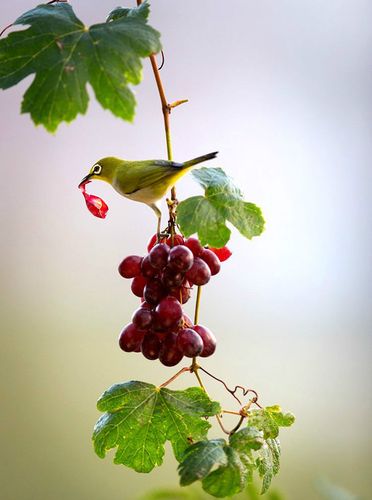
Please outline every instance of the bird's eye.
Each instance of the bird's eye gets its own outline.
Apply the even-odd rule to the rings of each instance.
[[[93,172],[95,175],[99,175],[100,174],[102,170],[102,166],[98,164],[95,164],[93,168]]]

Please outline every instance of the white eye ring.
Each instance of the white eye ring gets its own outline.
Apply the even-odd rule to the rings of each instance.
[[[102,170],[102,166],[98,164],[96,164],[95,166],[94,164],[93,170],[93,174],[98,175],[100,174]]]

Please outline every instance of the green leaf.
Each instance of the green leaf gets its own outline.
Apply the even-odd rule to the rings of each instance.
[[[224,439],[214,439],[216,440],[202,441],[192,445],[186,450],[183,461],[182,461],[179,466],[180,483],[183,487],[207,476],[214,466],[227,465],[228,461],[224,447],[226,443]]]
[[[56,3],[51,5],[41,5],[25,13],[15,21],[14,25],[29,25],[27,29],[11,33],[4,39],[0,40],[0,88],[5,89],[15,85],[29,75],[36,74],[34,79],[24,96],[21,109],[23,113],[30,113],[35,124],[42,124],[49,132],[54,132],[62,121],[71,122],[79,113],[84,114],[87,110],[88,103],[87,82],[92,86],[97,99],[103,107],[122,119],[132,121],[135,113],[135,98],[128,85],[132,84],[137,85],[142,79],[142,64],[141,59],[159,51],[161,47],[159,33],[146,24],[149,11],[148,3],[138,8],[126,9],[126,13],[113,12],[106,23],[96,24],[88,28],[76,17],[71,6],[67,3]]]
[[[188,198],[179,204],[177,212],[178,222],[183,233],[187,236],[197,233],[202,245],[208,245],[218,248],[223,247],[228,242],[231,232],[226,225],[227,221],[231,222],[244,236],[250,239],[261,234],[264,228],[264,221],[261,211],[256,205],[244,201],[242,192],[225,173],[221,168],[203,168],[192,171],[193,176],[205,190],[205,195]]]
[[[212,416],[221,411],[219,403],[210,401],[205,392],[198,388],[194,387],[181,391],[174,391],[164,388],[158,388],[153,385],[136,381],[113,385],[102,395],[97,404],[98,409],[105,412],[96,423],[93,434],[94,447],[97,455],[103,458],[109,449],[117,447],[114,462],[128,466],[139,472],[149,472],[156,466],[161,465],[164,453],[164,445],[167,440],[171,442],[176,459],[180,460],[190,443],[201,440],[205,438],[210,425],[203,417]]]
[[[260,451],[260,455],[256,461],[259,474],[262,479],[262,483],[261,494],[266,493],[270,486],[274,474],[273,467],[271,459],[271,455],[269,447],[265,444]]]
[[[216,497],[222,497],[231,496],[240,492],[244,489],[246,482],[246,469],[240,458],[238,453],[230,446],[225,447],[225,451],[228,461],[226,465],[218,468],[203,479],[202,484],[204,490],[208,493]]]
[[[254,427],[246,427],[231,435],[229,441],[231,446],[237,451],[247,453],[248,450],[258,450],[264,445],[263,433]]]
[[[279,406],[272,406],[257,410],[253,410],[249,412],[248,422],[250,426],[256,427],[258,429],[263,431],[264,435],[264,439],[272,438],[275,439],[279,433],[279,427],[289,427],[294,423],[295,419],[294,415],[291,413],[282,413],[282,412]]]

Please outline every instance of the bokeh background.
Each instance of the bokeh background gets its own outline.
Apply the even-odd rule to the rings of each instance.
[[[234,255],[202,293],[201,321],[215,331],[219,342],[217,354],[204,365],[231,383],[242,383],[257,388],[265,405],[278,403],[297,414],[297,424],[282,434],[283,457],[281,474],[274,482],[292,500],[322,498],[315,485],[322,478],[348,490],[360,499],[372,498],[371,468],[371,225],[370,198],[371,176],[371,27],[372,5],[368,0],[290,1],[153,0],[151,22],[162,32],[166,61],[162,74],[169,100],[188,98],[190,102],[174,111],[172,118],[175,158],[181,161],[216,149],[221,152],[213,165],[222,166],[239,184],[249,200],[262,207],[268,224],[262,237],[247,241],[234,232],[230,245]],[[154,232],[155,220],[149,208],[121,198],[102,183],[91,184],[90,191],[103,197],[111,209],[106,220],[95,219],[87,210],[76,184],[98,158],[111,154],[130,159],[165,158],[165,148],[158,96],[147,60],[142,85],[137,88],[138,111],[134,126],[120,121],[91,101],[88,113],[69,125],[62,125],[55,136],[33,126],[29,116],[19,114],[21,97],[33,77],[0,95],[1,220],[1,469],[0,496],[2,500],[132,500],[155,486],[177,486],[176,466],[168,450],[164,466],[145,476],[95,457],[90,440],[91,430],[98,415],[94,403],[103,390],[114,382],[136,379],[161,383],[172,371],[139,356],[122,353],[117,346],[118,331],[127,323],[137,302],[115,269],[124,255],[144,252],[148,238]],[[102,21],[117,1],[75,0],[75,12],[88,24]],[[0,3],[0,25],[6,25],[35,4],[28,0]],[[179,182],[179,198],[201,191],[190,177]],[[229,404],[220,387],[208,382],[212,394]],[[186,377],[178,387],[194,383]]]

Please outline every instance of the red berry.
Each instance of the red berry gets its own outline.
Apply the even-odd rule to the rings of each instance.
[[[182,245],[184,242],[183,236],[176,234],[174,236],[173,245],[172,243],[172,239],[170,236],[166,241],[166,243],[171,247],[179,245]]]
[[[207,357],[211,355],[215,352],[217,342],[215,337],[213,333],[207,328],[201,325],[197,325],[192,328],[201,336],[204,346],[203,350],[200,354],[201,357]]]
[[[180,272],[186,272],[192,267],[194,260],[193,254],[191,250],[187,247],[183,245],[179,245],[174,247],[170,250],[169,257],[169,267],[176,270]]]
[[[162,281],[165,287],[168,288],[173,288],[181,286],[184,280],[184,273],[178,272],[173,269],[166,267],[163,273],[162,277]]]
[[[134,277],[134,278],[131,285],[131,289],[133,294],[141,298],[143,295],[144,289],[147,282],[147,280],[142,276],[141,275]]]
[[[159,270],[163,269],[167,264],[170,249],[168,245],[164,243],[158,243],[153,247],[148,256],[149,261],[151,265],[155,268]]]
[[[227,260],[232,254],[232,252],[226,247],[219,248],[215,248],[209,247],[209,250],[216,254],[220,261],[223,262]]]
[[[189,248],[192,252],[195,257],[200,256],[201,251],[202,253],[203,248],[201,244],[198,239],[193,237],[189,237],[185,242],[185,246]]]
[[[146,308],[141,307],[135,311],[132,317],[132,323],[138,328],[142,330],[146,330],[150,328],[152,321],[152,311]]]
[[[173,297],[169,296],[161,301],[155,310],[157,319],[160,325],[164,328],[168,328],[176,326],[182,318],[182,309],[181,305],[177,299]]]
[[[210,269],[211,273],[212,276],[218,274],[221,268],[220,260],[219,259],[215,253],[208,249],[203,249],[200,255],[200,258],[207,264]]]
[[[146,301],[154,306],[158,304],[161,300],[161,299],[165,297],[166,293],[162,284],[160,281],[154,279],[148,282],[144,289],[144,297]]]
[[[127,352],[131,352],[136,350],[141,344],[145,334],[143,330],[138,329],[132,322],[123,329],[119,337],[119,345],[122,350]]]
[[[156,334],[146,334],[142,342],[141,349],[142,353],[147,359],[152,360],[158,359],[161,346],[161,342]]]
[[[175,288],[171,289],[170,294],[171,296],[176,298],[181,304],[183,304],[187,303],[191,296],[191,289],[187,280],[186,280],[182,286],[180,287]]]
[[[122,277],[127,278],[133,278],[141,273],[141,267],[142,257],[134,255],[126,257],[120,264],[118,268],[119,273]]]
[[[149,255],[147,255],[147,256],[143,258],[141,265],[141,273],[144,277],[148,278],[152,278],[158,275],[159,271],[159,270],[154,268],[151,264],[151,263],[149,259]]]
[[[186,356],[191,358],[199,355],[202,351],[204,347],[203,342],[199,334],[195,331],[189,328],[181,330],[178,334],[177,339],[177,346],[180,351]]]
[[[159,359],[163,365],[168,366],[174,366],[178,364],[182,360],[183,356],[181,352],[177,347],[177,335],[173,333],[169,333],[164,341],[161,346],[159,354]]]
[[[198,286],[205,285],[209,281],[211,276],[211,272],[207,264],[199,257],[194,257],[194,263],[192,267],[186,274],[187,279],[194,284]]]

